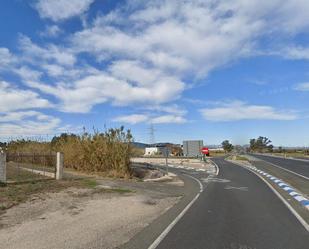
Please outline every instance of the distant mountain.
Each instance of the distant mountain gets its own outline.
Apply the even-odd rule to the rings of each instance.
[[[142,143],[138,142],[132,142],[132,145],[137,148],[144,148],[149,147],[149,144]]]
[[[167,142],[159,143],[149,144],[137,142],[132,142],[132,145],[138,148],[154,147],[161,147],[176,146],[180,147],[182,145],[178,144],[175,144]]]

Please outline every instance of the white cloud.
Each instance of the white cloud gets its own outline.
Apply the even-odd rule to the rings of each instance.
[[[42,18],[48,18],[56,22],[76,16],[80,15],[87,11],[94,0],[38,0],[36,4],[35,3],[35,7],[39,13]]]
[[[45,119],[46,115],[36,111],[18,111],[16,112],[12,112],[0,113],[0,123],[9,122],[17,122],[30,117],[36,117],[41,120],[44,119]]]
[[[153,111],[162,112],[175,115],[184,116],[186,113],[187,115],[187,110],[183,108],[176,104],[166,105],[166,104],[164,105],[154,105],[144,106],[140,109],[150,110]]]
[[[108,73],[98,71],[94,72],[89,72],[89,74],[69,84],[64,84],[60,83],[53,86],[36,82],[27,82],[28,86],[38,89],[43,92],[54,96],[61,100],[61,110],[68,112],[89,112],[94,105],[109,101],[116,105],[132,105],[138,103],[146,103],[156,105],[177,99],[180,95],[184,88],[184,83],[175,78],[165,75],[158,71],[144,67],[131,62],[124,61],[112,65]]]
[[[309,5],[305,0],[287,1],[276,0],[262,3],[257,0],[247,1],[239,0],[229,2],[221,0],[217,1],[166,1],[159,1],[135,2],[129,1],[131,14],[120,10],[111,12],[108,16],[99,16],[94,22],[93,26],[76,33],[72,38],[72,42],[75,47],[76,51],[92,53],[98,60],[108,60],[116,58],[144,61],[160,69],[179,74],[186,72],[192,72],[202,77],[206,75],[209,71],[242,57],[254,54],[259,45],[257,41],[259,37],[275,34],[279,35],[290,34],[296,31],[305,30],[309,25],[309,19],[306,14],[309,10]],[[302,13],[296,19],[294,13]]]
[[[47,26],[45,30],[42,32],[40,32],[40,35],[43,37],[52,37],[52,38],[56,37],[63,32],[62,31],[57,25],[50,25],[52,26]]]
[[[156,115],[150,114],[131,114],[133,115],[129,115],[119,116],[113,119],[114,122],[125,123],[133,124],[142,123],[162,124],[179,124],[186,123],[187,121],[183,115],[178,115],[166,114],[162,115],[154,114]]]
[[[284,57],[288,59],[303,60],[309,60],[309,48],[307,47],[295,46],[291,46],[293,47],[288,47],[284,49],[281,53]]]
[[[175,123],[179,124],[187,122],[187,121],[183,116],[171,115],[164,115],[156,117],[155,117],[151,119],[151,123],[156,124],[160,124]]]
[[[20,48],[23,52],[24,59],[34,63],[37,63],[38,59],[40,61],[45,60],[57,63],[61,65],[70,66],[74,65],[76,61],[74,54],[67,49],[51,44],[47,45],[46,47],[42,47],[32,42],[30,38],[26,36],[21,35],[19,40]]]
[[[200,109],[202,115],[206,120],[215,121],[229,121],[250,120],[294,120],[298,118],[296,114],[292,112],[282,111],[277,110],[271,106],[259,105],[249,105],[244,102],[240,101],[233,101],[229,103],[223,103],[217,107]]]
[[[22,90],[14,87],[10,84],[4,81],[0,82],[0,112],[7,112],[16,110],[36,108],[47,108],[52,106],[49,102],[48,100],[42,98],[36,93],[32,91],[28,90]]]
[[[298,91],[309,91],[309,82],[304,82],[306,83],[301,83],[297,85],[296,85],[294,89]]]
[[[10,53],[9,49],[2,47],[0,47],[0,70],[6,68],[11,65],[15,63],[16,61],[15,57]]]
[[[53,134],[59,127],[61,121],[57,118],[43,114],[44,113],[33,111],[27,111],[23,112],[18,112],[0,113],[0,137],[9,137],[14,136],[12,137],[23,135],[23,136],[32,135],[40,135]]]
[[[64,112],[89,112],[95,105],[109,102],[115,105],[143,105],[146,109],[166,106],[171,106],[171,102],[181,97],[189,83],[184,83],[188,79],[193,82],[198,77],[206,77],[209,72],[243,57],[255,55],[261,48],[258,39],[275,35],[280,37],[288,35],[292,36],[299,32],[306,31],[309,26],[309,21],[306,14],[309,10],[309,4],[304,0],[284,1],[278,0],[261,2],[257,0],[248,1],[236,0],[231,2],[222,0],[192,1],[163,0],[149,1],[128,1],[126,6],[119,6],[106,15],[97,15],[92,22],[81,30],[64,39],[64,43],[60,45],[35,43],[25,36],[20,37],[21,60],[24,64],[28,63],[32,66],[19,65],[15,71],[24,81],[25,85],[51,95],[58,99],[57,107]],[[93,1],[39,0],[36,5],[42,17],[58,21],[83,13],[87,10]],[[11,61],[11,55],[7,49],[0,49],[0,66]],[[301,57],[299,50],[304,54],[303,48],[296,47],[297,51],[289,50],[289,57]],[[61,31],[57,25],[46,27],[52,36]],[[89,54],[96,58],[98,67],[87,65]],[[165,111],[169,118],[173,115],[184,117],[180,110]],[[84,52],[88,55],[82,60],[76,59]],[[47,77],[46,83],[42,82],[43,76]],[[297,17],[291,18],[295,13],[300,13]],[[37,70],[30,69],[37,65]]]
[[[42,75],[42,73],[35,70],[33,70],[26,66],[22,66],[22,67],[14,69],[13,71],[18,75],[25,81],[35,81],[39,80]]]
[[[113,119],[114,122],[127,123],[131,124],[135,124],[145,122],[149,120],[149,119],[148,115],[140,114],[134,114],[130,115],[120,116]]]

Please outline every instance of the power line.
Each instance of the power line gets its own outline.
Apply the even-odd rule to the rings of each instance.
[[[153,125],[151,122],[149,129],[148,127],[149,131],[149,143],[151,144],[155,144],[155,130]]]

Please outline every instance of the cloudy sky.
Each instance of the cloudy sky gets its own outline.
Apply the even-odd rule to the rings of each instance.
[[[208,144],[219,144],[224,138],[240,144],[248,143],[248,139],[259,135],[268,136],[277,145],[292,145],[309,146],[309,0],[303,0],[194,0],[189,1],[175,0],[130,0],[124,1],[106,0],[1,0],[0,13],[0,139],[18,136],[51,136],[65,131],[80,132],[83,126],[88,130],[124,125],[132,130],[136,141],[149,142],[149,125],[154,125],[156,141],[180,142],[184,139],[203,139]]]

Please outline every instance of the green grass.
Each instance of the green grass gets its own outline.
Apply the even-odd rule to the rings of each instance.
[[[247,157],[243,156],[241,156],[237,155],[236,158],[236,160],[245,161],[249,161]]]
[[[49,179],[49,177],[45,177],[45,176],[33,173],[22,169],[10,163],[8,163],[7,166],[6,171],[7,169],[7,181],[10,182],[25,182],[43,179]]]
[[[98,184],[96,180],[94,179],[83,179],[82,182],[85,187],[89,188],[93,188],[97,187]]]
[[[116,192],[121,194],[128,193],[132,193],[133,191],[129,189],[119,188],[114,188],[110,189],[111,191]]]

